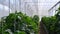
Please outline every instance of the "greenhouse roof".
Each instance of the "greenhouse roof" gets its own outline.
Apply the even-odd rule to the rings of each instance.
[[[55,5],[59,0],[53,0],[51,1],[51,0],[10,0],[10,1],[9,0],[0,0],[0,15],[1,15],[0,17],[3,16],[3,15],[1,15],[2,13],[4,13],[4,15],[7,15],[9,12],[8,12],[10,8],[11,11],[13,12],[13,11],[15,11],[15,9],[19,11],[22,10],[22,12],[29,11],[29,13],[28,13],[29,15],[35,13],[35,14],[37,13],[37,14],[39,14],[40,17],[45,16],[45,15],[48,15],[48,12],[47,12],[53,5]],[[24,4],[26,4],[27,5],[27,8],[29,7],[29,10],[24,8],[26,8]],[[4,12],[1,11],[6,10]],[[9,4],[10,4],[10,7],[9,7]],[[32,13],[31,11],[33,11]],[[5,9],[2,8],[5,8]],[[28,2],[26,3],[26,2]],[[3,6],[5,6],[3,7]],[[38,11],[36,12],[36,11]],[[9,3],[10,2],[10,3]]]

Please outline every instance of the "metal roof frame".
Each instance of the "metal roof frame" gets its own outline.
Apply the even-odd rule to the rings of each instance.
[[[60,1],[58,2],[52,7],[47,11],[50,11],[51,10],[60,3]]]

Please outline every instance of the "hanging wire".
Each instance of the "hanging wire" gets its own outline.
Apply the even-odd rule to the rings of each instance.
[[[35,6],[33,4],[31,8],[30,4],[29,6],[30,3],[34,3],[32,2],[25,2],[25,13],[28,14],[26,13],[30,14],[29,13],[31,14],[28,16],[33,16],[34,12],[33,11],[32,7],[33,7]],[[27,4],[27,3],[28,3],[29,4]],[[28,10],[28,11],[27,12],[27,10]]]
[[[32,10],[30,5],[28,4],[26,4],[26,8],[27,12],[29,15],[29,17],[32,13],[31,12]],[[28,3],[30,2],[25,2]]]
[[[53,8],[50,13],[50,16],[54,15],[53,14]]]
[[[26,4],[26,10],[29,10],[27,12],[29,16],[31,16],[32,17],[33,14],[33,10],[32,8],[34,5],[32,5],[32,7],[29,5],[30,4],[30,2],[25,2],[29,4]],[[32,3],[32,2],[31,2]]]
[[[16,29],[16,18],[14,20],[14,33]],[[15,1],[15,15],[16,13],[16,0]],[[16,17],[16,15],[14,16]]]
[[[36,11],[36,15],[38,15],[38,0],[36,2],[32,0],[34,4]]]
[[[21,0],[19,0],[19,11],[21,11]]]
[[[2,34],[4,34],[3,31],[3,17],[2,20]],[[4,3],[4,0],[2,2],[3,5]],[[4,5],[3,6],[3,12],[4,10]],[[1,14],[4,15],[4,13]]]
[[[18,3],[18,13],[19,11],[19,0],[18,1],[17,5]]]
[[[3,34],[3,21],[2,23],[2,34]],[[3,5],[3,2],[2,3]],[[2,14],[3,16],[3,13]]]
[[[20,2],[18,3],[18,9],[20,9],[20,5],[21,5],[21,0],[18,0]],[[20,22],[18,21],[18,26],[17,26],[18,27],[18,30],[19,30],[20,27]],[[17,11],[20,12],[20,10]],[[19,34],[18,32],[17,34]],[[17,16],[18,17],[18,16]],[[19,32],[19,31],[18,31]]]
[[[9,1],[9,15],[10,13],[10,0]]]
[[[26,13],[26,1],[24,7],[25,5],[25,15]]]
[[[28,3],[27,7],[27,11],[28,9],[29,11],[31,18],[33,14],[33,10],[31,6],[30,7]],[[28,7],[29,7],[30,8],[28,8]]]
[[[14,10],[16,11],[16,0],[14,0],[15,8]]]
[[[55,9],[55,13],[54,16],[56,13],[56,6]]]
[[[15,32],[15,23],[16,23],[16,19],[14,19],[14,32]],[[13,2],[16,3],[16,0]],[[15,4],[16,5],[16,4]],[[16,6],[15,7],[16,7]],[[16,9],[15,9],[16,10]]]
[[[59,8],[60,6],[60,0],[59,2]]]
[[[3,21],[2,23],[2,34],[3,34]],[[4,12],[4,8],[3,6],[3,10]],[[3,5],[3,2],[2,3]],[[3,13],[2,14],[3,16]]]

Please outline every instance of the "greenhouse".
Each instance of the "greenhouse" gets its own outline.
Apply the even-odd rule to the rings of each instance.
[[[60,0],[0,0],[0,34],[60,34]]]

